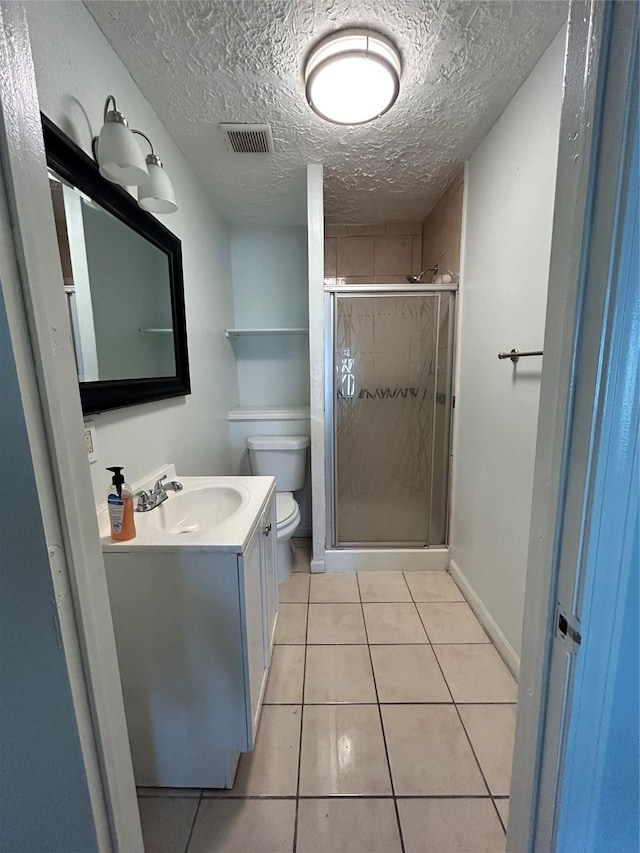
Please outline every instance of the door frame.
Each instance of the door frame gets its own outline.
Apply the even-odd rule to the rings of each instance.
[[[570,6],[547,312],[525,605],[522,654],[507,847],[509,853],[555,850],[555,828],[564,767],[564,752],[575,663],[573,649],[556,635],[557,603],[580,617],[587,536],[597,518],[592,516],[594,455],[601,426],[603,400],[611,380],[602,372],[611,354],[612,295],[614,290],[617,215],[626,147],[627,98],[619,94],[627,92],[635,4],[579,1]]]
[[[101,849],[143,853],[115,647],[89,474],[84,454],[82,417],[61,275],[59,289],[49,286],[58,262],[34,72],[24,10],[19,2],[0,4],[0,58],[4,73],[0,77],[0,144],[21,281],[6,303],[15,344],[45,527],[57,520],[61,535],[52,537],[61,555],[54,568],[56,583],[69,586],[75,615],[63,640],[78,711],[84,706],[86,724],[81,731],[82,746],[94,786],[94,816],[101,829]],[[568,462],[567,440],[579,361],[576,344],[583,299],[581,269],[585,219],[591,200],[593,122],[604,82],[599,60],[606,35],[604,18],[612,4],[589,0],[574,0],[571,6],[548,308],[541,396],[518,723],[508,847],[512,853],[533,849],[532,838],[545,794],[538,786],[542,740],[546,723],[552,595],[555,591],[558,520]],[[313,318],[312,353],[324,357],[322,302],[322,165],[308,166],[311,307],[320,308]],[[325,394],[322,364],[312,373],[313,435],[322,442],[325,419],[317,417]],[[324,569],[324,515],[314,513],[314,569]],[[314,471],[322,480],[323,455],[313,458]],[[325,492],[318,484],[313,499]]]
[[[100,852],[144,853],[106,579],[84,442],[84,429],[71,332],[62,278],[49,185],[36,84],[24,4],[4,1],[0,6],[0,144],[5,200],[9,217],[2,217],[3,242],[12,248],[12,257],[3,258],[3,289],[48,549],[54,587],[59,604],[60,627]]]

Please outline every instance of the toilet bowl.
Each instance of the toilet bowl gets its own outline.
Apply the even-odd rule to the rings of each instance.
[[[276,493],[277,541],[277,575],[279,584],[288,579],[292,575],[293,561],[293,550],[291,539],[299,525],[301,516],[299,506],[290,492]]]
[[[306,468],[307,453],[310,442],[308,436],[252,436],[247,439],[252,474],[274,476],[276,480],[277,554],[277,571],[278,583],[282,583],[291,576],[293,560],[291,539],[299,525],[301,516],[299,507],[293,496],[293,492],[303,487]]]

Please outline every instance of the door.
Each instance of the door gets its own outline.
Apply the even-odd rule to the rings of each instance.
[[[264,587],[264,624],[265,628],[264,647],[264,659],[266,668],[270,666],[276,619],[278,607],[278,587],[276,569],[276,548],[277,526],[275,496],[275,492],[261,518],[260,527],[262,533],[260,545],[262,572]]]
[[[423,547],[446,542],[446,529],[451,393],[451,366],[454,294],[449,292],[393,293],[336,293],[334,297],[333,386],[334,427],[334,539],[337,547],[374,546]]]
[[[243,586],[243,594],[240,598],[242,616],[244,620],[243,627],[246,639],[246,660],[248,675],[248,687],[250,719],[248,723],[248,750],[253,748],[261,707],[261,694],[265,668],[264,638],[265,634],[264,617],[263,580],[261,562],[261,549],[262,529],[257,527],[241,557],[238,558],[240,582]]]
[[[628,162],[623,158],[622,181],[619,187],[620,221],[614,233],[610,308],[603,336],[602,392],[597,411],[597,426],[589,492],[588,527],[584,541],[583,569],[572,592],[580,617],[581,643],[576,657],[567,708],[564,763],[558,797],[556,848],[560,853],[587,850],[596,853],[636,853],[640,848],[640,757],[639,667],[640,477],[640,318],[639,208],[638,61],[638,17],[636,8],[634,58],[632,62]]]
[[[640,308],[638,250],[638,56],[639,22],[637,3],[573,3],[571,8],[554,227],[545,354],[548,376],[543,372],[516,739],[507,848],[510,853],[533,851],[636,853],[639,848],[638,691],[639,430],[640,410]]]

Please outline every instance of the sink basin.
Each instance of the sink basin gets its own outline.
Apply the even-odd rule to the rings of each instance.
[[[248,499],[247,490],[235,485],[204,485],[175,493],[170,493],[168,499],[154,509],[144,513],[136,513],[136,526],[140,528],[148,524],[160,533],[169,534],[180,534],[195,533],[212,528],[228,520],[241,509]]]
[[[98,520],[103,550],[110,552],[131,552],[142,548],[162,551],[213,550],[242,553],[249,540],[258,518],[274,488],[274,478],[261,476],[183,476],[176,474],[175,465],[165,465],[134,484],[134,491],[149,491],[159,477],[166,475],[168,481],[177,480],[183,484],[183,490],[179,492],[169,491],[167,500],[150,511],[134,513],[136,538],[125,542],[111,542],[107,508],[105,503],[98,511]]]

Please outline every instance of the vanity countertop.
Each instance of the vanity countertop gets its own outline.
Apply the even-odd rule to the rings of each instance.
[[[134,539],[124,542],[113,542],[110,537],[106,504],[99,507],[97,512],[101,543],[104,552],[127,553],[147,549],[159,552],[179,550],[198,550],[243,553],[275,488],[275,478],[262,476],[177,476],[174,465],[167,465],[142,482],[135,484],[135,491],[142,489],[149,490],[158,478],[166,473],[167,481],[176,480],[184,486],[180,492],[169,491],[167,499],[155,508],[145,512],[134,512],[137,535]]]

